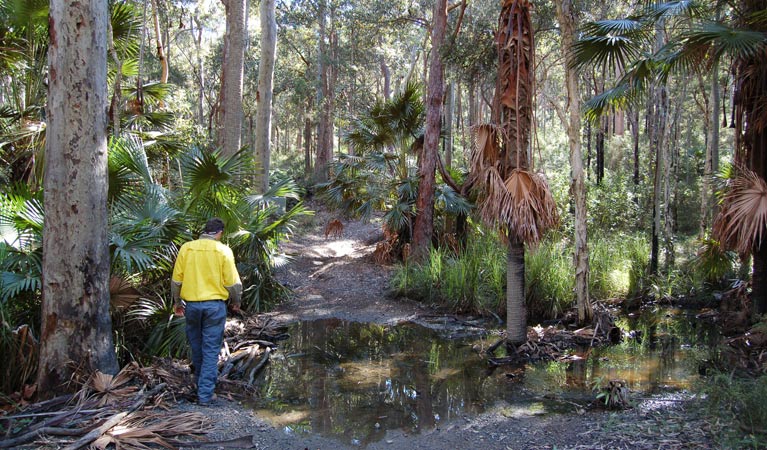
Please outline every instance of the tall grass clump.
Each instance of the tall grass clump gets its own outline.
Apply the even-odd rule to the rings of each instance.
[[[594,239],[591,243],[589,256],[590,270],[590,284],[589,289],[591,297],[597,299],[603,299],[625,297],[635,293],[636,286],[642,285],[649,254],[649,246],[644,238],[637,236],[619,234],[608,238]]]
[[[536,249],[526,252],[525,262],[526,276],[526,301],[529,315],[536,319],[551,319],[559,316],[572,305],[574,288],[573,263],[572,257],[573,249],[560,241],[544,240]]]
[[[396,270],[392,286],[397,293],[425,303],[444,305],[454,311],[498,314],[502,316],[505,312],[506,261],[507,247],[494,234],[478,232],[470,236],[466,248],[457,255],[447,249],[433,249],[427,263],[419,265],[404,263]],[[574,304],[573,246],[558,235],[543,240],[537,247],[527,251],[525,257],[526,283],[526,301],[529,316],[537,321],[558,318]],[[590,265],[590,295],[593,300],[628,296],[649,283],[644,273],[650,251],[645,239],[635,236],[620,235],[615,237],[596,239],[591,242]]]
[[[393,278],[392,285],[397,294],[427,303],[443,305],[455,311],[481,313],[495,312],[504,304],[505,270],[505,247],[494,235],[478,232],[471,235],[465,249],[458,255],[447,249],[432,249],[428,262],[418,265],[406,262],[399,266]]]

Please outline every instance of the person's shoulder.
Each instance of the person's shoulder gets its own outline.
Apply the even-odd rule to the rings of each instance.
[[[224,243],[219,241],[215,241],[217,250],[228,255],[232,255],[233,253],[231,249],[228,245]]]

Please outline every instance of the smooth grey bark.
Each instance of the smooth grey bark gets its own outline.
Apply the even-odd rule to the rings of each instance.
[[[256,186],[262,192],[267,192],[269,185],[269,172],[271,152],[270,144],[271,140],[270,132],[272,119],[273,85],[274,71],[276,56],[277,29],[275,13],[275,0],[261,0],[260,11],[261,33],[261,49],[258,84],[258,102],[255,131],[254,148],[256,159],[259,165],[257,173]]]
[[[524,257],[525,249],[524,244],[520,242],[510,241],[508,245],[506,283],[507,288],[506,299],[507,310],[506,337],[507,346],[515,346],[525,343],[527,339],[526,317],[527,311],[525,297],[525,264]]]
[[[416,200],[416,214],[411,251],[411,255],[415,261],[423,261],[428,257],[431,246],[433,231],[434,197],[436,186],[435,174],[438,154],[441,128],[440,119],[442,107],[444,84],[443,64],[441,58],[441,49],[445,38],[447,19],[447,0],[437,0],[433,9],[431,59],[429,71],[429,80],[427,88],[427,111],[423,153],[419,160],[418,176],[419,180],[418,189],[418,196]]]
[[[226,21],[226,31],[224,37],[224,46],[221,81],[217,114],[217,142],[222,155],[231,156],[240,150],[241,144],[243,113],[242,99],[245,45],[247,33],[247,27],[246,0],[221,0],[225,7]]]
[[[107,3],[100,0],[82,0],[78,2],[51,0],[49,17],[49,60],[46,153],[43,248],[42,313],[39,365],[37,377],[38,393],[47,397],[63,390],[76,366],[114,374],[118,369],[113,342],[109,300],[109,269],[107,203],[107,26],[108,14]]]
[[[589,277],[589,262],[587,222],[586,191],[581,144],[580,94],[576,70],[567,70],[574,65],[572,48],[575,40],[576,24],[575,12],[573,8],[572,0],[561,0],[556,2],[556,13],[561,32],[561,47],[565,63],[567,99],[567,121],[565,125],[570,151],[571,177],[571,189],[575,210],[574,232],[575,248],[574,260],[575,272],[575,292],[579,323],[584,324],[592,319],[593,312],[589,299],[588,285]]]

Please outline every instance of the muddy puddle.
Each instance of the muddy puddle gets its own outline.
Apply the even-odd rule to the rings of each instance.
[[[291,339],[280,342],[280,348],[262,376],[260,398],[253,406],[257,413],[288,434],[317,433],[338,439],[347,444],[362,446],[383,439],[387,430],[415,433],[446,423],[454,419],[494,410],[510,417],[573,412],[593,399],[592,385],[615,378],[627,381],[634,397],[667,396],[688,388],[698,377],[699,361],[709,356],[709,346],[718,339],[715,330],[682,311],[657,310],[620,319],[619,326],[632,334],[623,343],[608,348],[574,351],[569,361],[536,363],[520,367],[500,367],[492,371],[476,350],[488,346],[497,340],[497,335],[486,335],[477,329],[435,329],[409,323],[392,326],[348,322],[334,319],[296,323],[289,330]]]

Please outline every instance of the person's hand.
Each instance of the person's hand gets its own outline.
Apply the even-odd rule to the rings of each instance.
[[[183,304],[178,304],[174,305],[174,315],[177,317],[183,317],[185,313],[185,308]]]
[[[231,312],[237,314],[241,314],[241,309],[239,304],[232,303],[230,306],[230,308]]]

